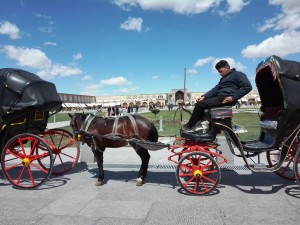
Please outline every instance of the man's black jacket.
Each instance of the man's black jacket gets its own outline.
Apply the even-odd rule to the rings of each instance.
[[[249,80],[245,74],[241,72],[237,71],[233,68],[230,73],[220,79],[219,83],[213,88],[202,96],[206,97],[204,98],[209,98],[217,96],[232,96],[234,102],[250,92],[252,90],[252,86]]]

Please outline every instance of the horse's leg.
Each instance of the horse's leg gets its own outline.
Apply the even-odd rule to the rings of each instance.
[[[147,149],[143,148],[139,146],[134,146],[134,148],[139,156],[140,156],[142,163],[140,169],[138,173],[138,176],[136,185],[138,186],[142,186],[145,182],[145,178],[147,175],[148,168],[150,157],[150,155]]]
[[[105,148],[99,148],[101,149],[97,149],[93,150],[94,155],[96,159],[99,171],[98,179],[95,184],[95,186],[101,186],[103,184],[104,178],[103,160],[103,155]]]

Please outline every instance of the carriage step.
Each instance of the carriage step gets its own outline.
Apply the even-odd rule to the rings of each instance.
[[[263,172],[268,171],[268,168],[266,164],[262,163],[255,163],[253,167],[254,170],[256,171]]]

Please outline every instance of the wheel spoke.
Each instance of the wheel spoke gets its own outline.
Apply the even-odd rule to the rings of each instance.
[[[48,170],[46,170],[40,166],[34,163],[31,163],[32,166],[41,171],[45,173],[46,174],[48,174]]]
[[[187,173],[189,174],[185,173],[182,173],[184,174],[179,174],[180,177],[193,177],[194,176],[193,173]]]
[[[208,171],[203,171],[203,175],[210,175],[208,174],[218,173],[218,170],[210,170]]]
[[[23,166],[22,163],[19,163],[12,166],[8,167],[5,167],[5,171],[10,171],[8,170],[14,169],[20,166]],[[7,162],[7,161],[6,160],[6,162]]]
[[[197,188],[199,184],[199,180],[197,178],[196,181],[194,185],[194,192],[197,192]]]
[[[184,185],[186,188],[194,179],[194,177],[191,177],[191,179],[187,181]]]
[[[33,186],[35,186],[35,182],[32,172],[29,165],[28,167],[27,167],[27,168],[29,175],[32,185]]]
[[[22,177],[26,168],[27,167],[23,166],[19,176],[17,180],[18,185],[19,184]]]
[[[208,177],[206,176],[202,176],[202,179],[204,179],[212,183],[212,184],[216,184],[216,182]]]

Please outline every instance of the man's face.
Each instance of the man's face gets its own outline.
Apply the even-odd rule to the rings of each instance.
[[[218,71],[221,76],[225,76],[226,75],[230,72],[230,68],[228,67],[221,67],[223,68],[219,68]]]

